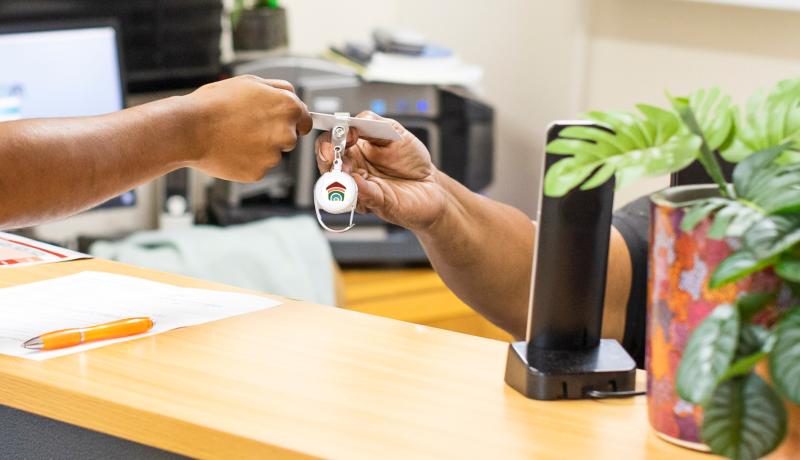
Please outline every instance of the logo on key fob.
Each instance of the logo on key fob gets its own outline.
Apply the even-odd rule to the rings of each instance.
[[[339,233],[347,231],[354,226],[353,219],[357,203],[358,190],[354,179],[348,174],[342,171],[342,158],[349,129],[348,123],[349,115],[336,113],[336,124],[332,130],[332,135],[331,139],[334,146],[334,158],[332,169],[322,175],[315,185],[314,196],[314,201],[317,218],[321,226],[329,231]],[[323,222],[320,212],[320,208],[332,214],[351,213],[349,226],[342,229],[331,229]]]

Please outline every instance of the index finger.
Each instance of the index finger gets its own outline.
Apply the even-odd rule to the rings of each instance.
[[[296,129],[299,135],[302,136],[306,135],[310,132],[313,127],[313,121],[306,105],[306,104],[298,99],[298,101],[301,111],[299,118],[296,125]]]
[[[265,85],[280,89],[282,89],[290,92],[296,94],[296,92],[292,84],[287,81],[275,79],[265,79],[257,76],[251,75],[246,75],[244,77]]]

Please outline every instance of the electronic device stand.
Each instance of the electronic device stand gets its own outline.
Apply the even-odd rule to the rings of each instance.
[[[574,189],[561,197],[546,197],[542,192],[539,203],[526,340],[510,344],[505,379],[509,385],[527,397],[540,400],[577,399],[623,394],[634,390],[636,363],[615,339],[600,339],[604,303],[614,185],[613,177],[601,186],[587,190]],[[547,143],[557,138],[564,129],[577,125],[605,129],[586,122],[555,122],[548,128]],[[544,184],[545,171],[567,156],[546,153],[540,184]]]
[[[599,346],[586,350],[558,350],[542,349],[536,350],[534,362],[528,362],[527,342],[523,341],[510,343],[505,378],[507,384],[527,397],[538,400],[583,399],[592,391],[607,393],[614,393],[633,390],[635,385],[635,362],[615,339],[601,339]]]

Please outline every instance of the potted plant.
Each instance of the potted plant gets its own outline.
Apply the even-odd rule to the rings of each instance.
[[[231,13],[231,23],[233,30],[233,43],[235,49],[243,51],[268,50],[288,46],[288,34],[286,14],[285,9],[279,6],[277,0],[251,0],[248,5],[244,0],[234,0],[234,8]]]
[[[672,187],[652,195],[648,299],[648,406],[651,425],[660,436],[738,460],[760,458],[775,451],[790,431],[792,435],[774,455],[798,458],[800,387],[800,301],[800,255],[800,79],[781,81],[767,95],[760,89],[749,98],[741,120],[739,109],[716,88],[700,90],[683,99],[667,95],[673,110],[637,105],[644,117],[625,111],[588,112],[583,116],[605,129],[582,126],[566,128],[548,147],[548,152],[569,155],[547,170],[544,190],[547,195],[560,197],[576,187],[595,188],[615,176],[617,189],[638,179],[676,172],[698,159],[715,183],[707,186]],[[736,164],[732,184],[726,183],[714,152]]]

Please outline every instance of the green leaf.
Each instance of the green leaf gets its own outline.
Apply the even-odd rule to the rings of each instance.
[[[708,237],[714,239],[721,239],[726,236],[740,237],[753,224],[764,216],[760,211],[738,200],[714,197],[699,201],[687,211],[681,222],[681,230],[690,231],[704,218],[710,214],[715,213],[712,226],[709,230]]]
[[[761,150],[789,142],[795,148],[796,143],[800,136],[800,79],[796,78],[779,82],[766,96],[764,90],[760,89],[752,94],[748,100],[745,112],[744,121],[740,124],[736,118],[736,140],[731,146],[733,157],[744,158],[750,152]],[[782,156],[788,156],[789,152],[785,152]]]
[[[743,198],[747,198],[751,196],[753,178],[758,172],[763,171],[770,165],[774,163],[775,159],[789,146],[785,144],[768,148],[764,150],[754,153],[741,161],[734,169],[732,176],[733,180],[734,188],[738,197]]]
[[[602,142],[587,142],[581,139],[571,139],[559,138],[552,141],[547,147],[547,151],[550,153],[581,156],[595,160],[601,160],[618,152],[612,145]]]
[[[699,137],[689,134],[676,134],[680,123],[675,114],[659,108],[640,104],[638,109],[645,115],[644,119],[632,113],[623,111],[589,112],[583,115],[605,129],[594,126],[577,126],[567,127],[559,133],[559,137],[548,144],[546,152],[574,156],[560,161],[548,169],[545,179],[544,193],[549,196],[562,196],[579,185],[585,190],[601,185],[616,175],[616,189],[623,188],[641,178],[658,176],[678,171],[695,161],[701,141]]]
[[[616,164],[610,162],[606,162],[592,177],[581,185],[581,190],[588,190],[599,186],[603,184],[607,181],[614,176],[616,169]]]
[[[758,363],[769,354],[765,352],[758,352],[739,359],[733,363],[719,381],[723,382],[732,378],[748,374]]]
[[[800,261],[793,258],[789,258],[784,252],[781,256],[778,262],[775,266],[775,271],[777,275],[783,279],[791,281],[796,283],[800,283]]]
[[[594,111],[588,112],[583,115],[592,120],[598,121],[608,126],[618,135],[627,138],[632,142],[635,149],[646,148],[653,144],[648,142],[644,134],[641,129],[641,125],[637,123],[637,116],[630,112],[619,110],[610,110],[602,112]]]
[[[630,150],[634,150],[637,148],[630,139],[615,134],[606,130],[591,126],[570,126],[563,129],[559,134],[560,138],[583,140],[598,143],[606,144],[618,153]],[[555,143],[554,140],[548,147],[548,151],[552,151],[549,146]],[[567,150],[565,154],[571,154],[572,150]]]
[[[683,399],[696,404],[705,405],[711,397],[715,387],[730,365],[736,351],[739,334],[740,322],[738,309],[728,304],[716,307],[709,316],[700,323],[690,338],[685,350],[676,378],[676,387],[678,395]]]
[[[771,351],[776,337],[762,325],[758,324],[746,324],[741,327],[735,358],[738,360],[758,352],[763,352],[767,353]]]
[[[549,196],[563,196],[582,182],[601,164],[601,161],[591,156],[587,155],[577,156],[560,160],[551,166],[548,170],[545,176],[544,193]]]
[[[740,313],[741,321],[745,323],[749,322],[754,316],[762,311],[774,300],[778,293],[778,291],[770,291],[766,292],[752,292],[743,296],[736,301],[736,305]]]
[[[775,336],[762,325],[750,324],[745,324],[741,328],[737,347],[733,363],[720,380],[723,381],[735,377],[748,374],[758,363],[768,355],[775,343]]]
[[[791,213],[800,211],[800,188],[796,188],[800,183],[800,173],[795,173],[790,176],[784,176],[775,181],[769,189],[764,191],[763,195],[753,202],[765,211],[770,214]],[[783,184],[787,180],[791,180],[792,184]]]
[[[769,363],[770,373],[775,385],[788,400],[795,404],[800,404],[800,306],[791,309],[777,325],[775,334],[776,338]]]
[[[733,219],[739,215],[739,208],[736,206],[727,206],[716,212],[713,223],[707,234],[708,238],[719,240],[725,237],[730,224],[733,220]]]
[[[733,237],[740,237],[751,227],[765,215],[763,213],[750,207],[738,203],[735,205],[730,205],[737,208],[737,214],[729,225],[726,231],[726,236]]]
[[[613,159],[618,171],[633,170],[640,171],[641,177],[657,177],[683,169],[693,163],[696,157],[696,152],[700,143],[700,139],[693,135],[673,136],[668,142],[660,146],[626,152]],[[618,185],[618,189],[623,187]]]
[[[653,127],[653,136],[652,145],[664,145],[678,130],[680,123],[673,113],[653,106],[642,104],[636,104],[637,109],[644,114],[648,121],[648,126]]]
[[[694,229],[697,225],[701,221],[710,214],[728,205],[729,200],[720,198],[708,198],[710,199],[703,200],[694,205],[685,213],[680,226],[681,230],[688,232]]]
[[[742,246],[751,252],[755,260],[760,261],[774,256],[788,249],[800,241],[800,214],[788,214],[784,215],[770,215],[755,223],[742,237]]]
[[[674,98],[667,93],[666,95],[690,132],[701,137],[700,152],[697,158],[701,163],[714,182],[718,185],[721,197],[729,197],[729,191],[719,163],[710,148],[702,130],[696,118],[688,99],[684,98]]]
[[[778,258],[773,258],[757,261],[751,253],[747,251],[740,251],[732,254],[720,263],[712,273],[709,280],[709,287],[714,289],[732,282],[738,281],[748,275],[774,264]]]
[[[721,98],[721,90],[717,87],[713,87],[708,89],[700,89],[689,96],[690,106],[696,116],[697,121],[708,144],[710,150],[714,151],[718,149],[724,144],[729,141],[734,129],[734,123],[731,108],[731,98],[727,95]]]
[[[764,456],[776,449],[786,435],[787,425],[787,414],[782,402],[774,390],[757,375],[751,374],[745,377],[739,377],[723,382],[714,392],[713,397],[708,405],[704,407],[704,419],[701,432],[703,440],[711,449],[713,453],[735,460],[755,460]]]

